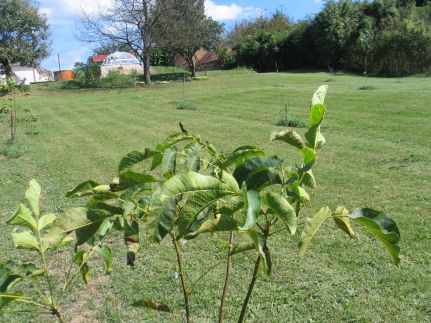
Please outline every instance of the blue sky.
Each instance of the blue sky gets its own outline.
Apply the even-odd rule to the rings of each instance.
[[[39,0],[40,4],[40,11],[47,15],[50,26],[52,37],[52,49],[51,56],[42,62],[43,66],[51,70],[58,70],[57,58],[57,54],[60,54],[61,66],[62,69],[71,69],[76,61],[86,61],[87,57],[91,54],[92,45],[80,42],[75,36],[75,32],[77,25],[76,19],[82,9],[90,13],[95,11],[99,6],[103,7],[110,4],[110,0]],[[322,5],[322,0],[268,0],[264,1],[252,0],[205,0],[206,10],[206,14],[221,22],[225,23],[227,27],[232,26],[235,22],[263,15],[267,15],[277,9],[280,9],[294,19],[300,19],[318,12]]]

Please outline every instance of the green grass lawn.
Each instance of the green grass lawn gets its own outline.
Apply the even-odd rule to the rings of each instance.
[[[402,236],[402,257],[400,269],[394,266],[381,246],[361,230],[359,239],[350,240],[331,224],[321,230],[304,257],[297,257],[297,240],[281,235],[272,242],[274,270],[271,277],[260,276],[249,307],[248,321],[260,322],[430,322],[431,315],[431,79],[424,77],[392,78],[369,78],[368,83],[375,90],[359,90],[365,79],[356,76],[336,75],[329,84],[327,100],[328,110],[322,131],[328,143],[321,151],[314,171],[319,187],[311,192],[312,202],[303,212],[310,215],[322,207],[343,205],[349,209],[364,206],[383,210],[397,220]],[[270,132],[281,128],[274,125],[281,118],[284,105],[288,104],[289,113],[306,123],[311,96],[316,88],[328,79],[327,73],[277,73],[265,74],[230,72],[213,72],[204,80],[182,83],[161,84],[151,88],[124,90],[76,90],[62,91],[32,90],[29,95],[16,98],[19,109],[29,108],[37,116],[40,127],[39,135],[27,136],[19,128],[18,140],[30,148],[20,159],[0,159],[0,263],[12,258],[24,261],[32,258],[33,254],[22,252],[20,257],[14,251],[10,236],[10,228],[4,223],[22,199],[28,182],[35,177],[43,187],[45,209],[59,211],[80,202],[65,199],[65,193],[82,181],[91,178],[100,182],[108,182],[114,177],[119,159],[127,152],[153,146],[169,134],[179,131],[178,122],[182,122],[188,130],[227,150],[243,144],[263,145],[270,154],[279,154],[289,161],[298,160],[294,149],[279,143],[268,145]],[[109,277],[103,276],[102,261],[92,261],[93,279],[87,288],[79,281],[64,303],[66,318],[75,322],[104,321],[162,321],[181,322],[183,315],[180,282],[174,279],[176,264],[169,240],[158,245],[147,242],[143,234],[143,244],[135,269],[127,268],[121,239],[110,238],[115,256],[114,271]],[[225,266],[226,235],[220,234],[205,240],[197,238],[184,247],[187,277],[192,282],[210,268],[210,274],[196,284],[190,296],[194,322],[213,322],[217,320],[217,313]],[[234,274],[226,311],[226,321],[235,321],[253,269],[252,253],[234,257]],[[129,305],[142,298],[154,299],[169,305],[173,311],[169,314],[134,308]],[[57,253],[51,266],[62,277],[69,260],[69,253]],[[183,97],[183,89],[187,100],[197,107],[195,111],[175,109]],[[8,316],[0,316],[0,321],[29,321],[31,316]],[[3,123],[0,132],[1,146],[8,140],[8,125]],[[45,322],[48,317],[40,317],[32,321]]]

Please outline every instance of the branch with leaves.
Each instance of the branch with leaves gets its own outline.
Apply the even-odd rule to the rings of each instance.
[[[68,210],[60,217],[50,216],[48,231],[36,239],[30,231],[14,238],[17,246],[22,246],[24,237],[27,244],[43,256],[46,249],[59,247],[72,233],[76,236],[74,262],[87,283],[90,270],[88,260],[96,250],[106,259],[108,271],[112,270],[112,256],[109,248],[102,245],[103,239],[115,229],[123,232],[127,265],[134,266],[142,237],[140,233],[143,226],[150,241],[161,242],[167,237],[172,240],[181,281],[186,321],[192,321],[190,291],[186,273],[180,245],[187,248],[187,241],[198,238],[204,239],[208,234],[228,232],[226,273],[220,307],[219,322],[223,322],[228,291],[235,255],[255,250],[254,268],[249,286],[242,305],[239,322],[243,322],[260,272],[270,275],[273,269],[270,249],[268,242],[275,235],[286,234],[299,241],[299,254],[304,253],[324,222],[331,220],[344,232],[352,238],[357,237],[352,223],[361,225],[382,242],[395,264],[399,265],[400,233],[395,222],[382,212],[364,207],[351,212],[342,206],[334,210],[324,207],[308,220],[301,212],[311,198],[307,190],[316,188],[317,183],[312,170],[317,160],[318,152],[327,142],[320,129],[327,110],[324,104],[327,86],[321,86],[312,97],[309,126],[304,135],[291,129],[271,134],[271,141],[284,143],[297,151],[302,163],[288,167],[280,156],[268,156],[260,147],[247,145],[225,153],[199,137],[185,131],[170,136],[153,148],[128,153],[119,163],[117,176],[109,185],[90,180],[82,183],[66,194],[70,198],[91,197],[85,207]],[[145,299],[136,301],[133,305],[169,312],[169,306],[157,301]],[[29,220],[38,233],[39,219]],[[12,219],[20,219],[28,212],[20,206],[19,214],[25,214]],[[242,241],[241,235],[248,241],[235,245],[233,241]],[[10,224],[21,224],[20,220],[10,220]],[[30,198],[29,203],[33,206],[35,198]],[[57,307],[53,305],[50,309],[54,311]]]

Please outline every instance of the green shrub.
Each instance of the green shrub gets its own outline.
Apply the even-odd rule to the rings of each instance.
[[[3,155],[11,159],[18,158],[28,151],[28,146],[19,143],[15,141],[11,141],[9,140],[6,144],[6,146],[3,152]]]
[[[74,74],[75,80],[79,82],[82,87],[90,88],[99,87],[100,83],[101,75],[101,69],[100,65],[96,64],[89,60],[87,64],[80,62],[75,63],[74,68]]]
[[[196,105],[190,102],[186,101],[182,102],[181,102],[176,105],[176,108],[182,110],[195,110],[197,109]]]
[[[133,87],[135,84],[136,76],[132,74],[129,75],[120,73],[119,71],[112,70],[108,72],[107,76],[101,78],[100,85],[101,83],[101,87],[106,88],[122,88]]]
[[[24,133],[28,135],[36,135],[38,134],[40,130],[40,126],[37,118],[32,112],[30,109],[24,109],[24,116],[21,118],[19,118],[18,122],[22,123],[24,127]]]
[[[297,128],[304,128],[306,125],[300,120],[290,115],[286,115],[288,116],[285,116],[276,123],[277,126],[283,126]]]

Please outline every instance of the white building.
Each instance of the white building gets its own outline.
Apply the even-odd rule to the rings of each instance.
[[[33,66],[35,67],[27,66],[22,66],[19,64],[11,64],[12,73],[15,77],[18,84],[24,85],[28,85],[31,83],[45,82],[54,80],[52,72],[43,68],[38,65]]]

